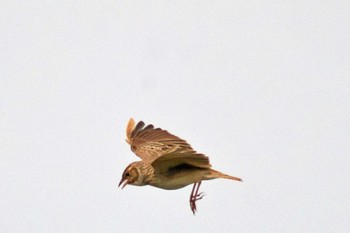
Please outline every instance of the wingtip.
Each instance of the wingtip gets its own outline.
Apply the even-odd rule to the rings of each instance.
[[[129,124],[133,124],[134,126],[134,122],[135,122],[133,118],[131,117],[128,122],[128,126]]]
[[[135,127],[135,122],[133,118],[130,118],[128,124],[127,123],[126,134],[127,137],[126,142],[129,144],[131,144],[131,134],[133,130]]]

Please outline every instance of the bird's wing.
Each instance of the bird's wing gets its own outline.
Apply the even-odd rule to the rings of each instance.
[[[199,168],[210,168],[211,166],[208,157],[202,154],[197,153],[194,151],[187,151],[189,152],[179,153],[175,152],[164,155],[154,160],[151,165],[154,169],[154,172],[160,174],[165,174],[170,172],[168,171],[186,168],[188,169],[192,167]]]
[[[154,128],[153,124],[145,126],[145,123],[142,121],[138,122],[136,126],[134,120],[130,119],[126,130],[127,140],[126,138],[127,143],[131,145],[131,150],[139,157],[144,161],[151,162],[158,158],[162,156],[173,152],[177,152],[182,153],[186,151],[194,151],[191,147],[186,141],[181,139],[178,137],[171,134],[165,130],[158,128]]]

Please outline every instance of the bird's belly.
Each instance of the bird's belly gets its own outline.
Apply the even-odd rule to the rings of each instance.
[[[191,184],[196,183],[202,180],[203,178],[203,174],[196,172],[194,172],[190,174],[186,173],[180,173],[173,175],[170,176],[166,175],[158,175],[156,181],[149,184],[151,185],[162,189],[171,190],[179,189]]]
[[[155,184],[151,184],[152,186],[163,189],[169,190],[173,190],[182,188],[188,185],[193,183],[192,181],[191,183],[185,182],[176,182],[170,181],[168,182],[164,182]]]

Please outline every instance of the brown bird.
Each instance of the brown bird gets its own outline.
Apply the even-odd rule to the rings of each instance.
[[[135,126],[135,121],[131,118],[128,123],[126,130],[126,142],[131,145],[131,150],[143,160],[134,162],[127,166],[123,173],[118,187],[122,185],[122,189],[128,184],[139,186],[150,185],[159,188],[169,190],[179,189],[194,183],[190,198],[190,206],[194,215],[196,211],[196,201],[203,198],[202,193],[198,193],[202,180],[209,180],[219,178],[224,178],[239,181],[243,179],[236,177],[227,175],[212,169],[208,157],[193,150],[187,142],[171,134],[165,130],[149,125],[145,127],[145,123],[141,121]]]

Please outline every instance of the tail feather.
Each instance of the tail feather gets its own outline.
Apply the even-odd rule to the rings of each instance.
[[[241,178],[233,176],[228,175],[215,170],[211,169],[211,171],[208,178],[213,179],[218,178],[222,178],[229,179],[242,182],[243,180]]]
[[[228,175],[224,174],[223,173],[221,178],[224,178],[234,180],[243,182],[243,180],[241,178]]]

